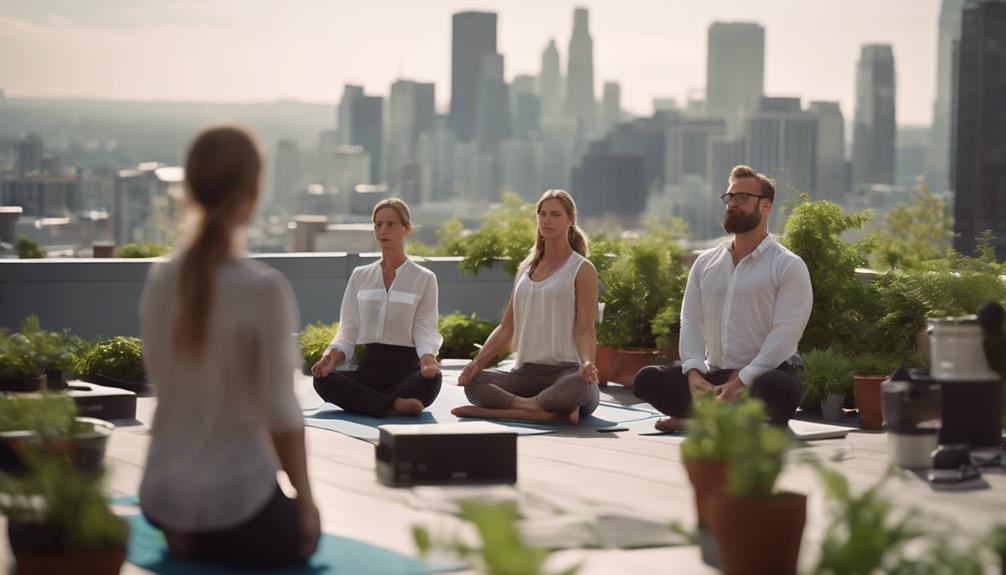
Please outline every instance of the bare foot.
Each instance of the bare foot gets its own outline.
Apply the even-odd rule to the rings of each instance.
[[[668,433],[681,432],[685,431],[685,426],[683,421],[673,418],[666,418],[658,420],[655,424],[655,429],[662,432]]]
[[[571,424],[575,425],[579,424],[580,420],[580,408],[576,407],[570,412],[569,417]]]
[[[396,398],[393,403],[391,411],[395,414],[399,415],[414,416],[420,415],[424,408],[422,402],[414,398]]]

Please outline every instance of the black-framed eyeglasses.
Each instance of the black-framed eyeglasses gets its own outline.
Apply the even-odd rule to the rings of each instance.
[[[738,205],[744,205],[748,202],[749,198],[766,198],[769,196],[755,194],[751,194],[743,192],[732,193],[734,192],[728,192],[721,195],[720,197],[724,204],[727,205],[734,203]]]

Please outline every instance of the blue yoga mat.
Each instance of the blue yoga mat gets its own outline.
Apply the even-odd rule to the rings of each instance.
[[[419,575],[459,570],[462,566],[438,566],[357,540],[323,533],[317,550],[306,565],[293,568],[242,570],[198,562],[174,560],[167,557],[167,546],[162,532],[153,527],[140,514],[125,517],[131,528],[127,559],[132,564],[160,575],[233,575],[252,573],[267,573],[273,575],[354,575],[365,573],[371,575]]]
[[[357,438],[376,442],[379,437],[378,426],[388,424],[417,424],[450,423],[474,421],[468,418],[462,419],[450,413],[453,408],[469,404],[462,387],[445,384],[435,402],[418,417],[391,416],[383,418],[376,418],[346,412],[329,404],[305,414],[305,425],[335,431]],[[522,435],[540,434],[572,429],[601,429],[619,425],[628,422],[651,418],[657,414],[650,410],[603,403],[591,415],[583,418],[578,426],[567,424],[546,424],[504,420],[491,420]]]

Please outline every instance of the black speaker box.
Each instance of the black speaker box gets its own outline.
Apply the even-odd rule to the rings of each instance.
[[[489,422],[408,425],[385,425],[380,427],[379,443],[376,447],[376,466],[378,481],[390,486],[431,485],[485,483],[515,483],[517,479],[517,433],[505,427]]]
[[[73,381],[68,383],[67,391],[74,400],[77,406],[79,417],[92,417],[104,420],[130,420],[136,418],[137,396],[134,392],[112,387],[108,387],[82,381]]]

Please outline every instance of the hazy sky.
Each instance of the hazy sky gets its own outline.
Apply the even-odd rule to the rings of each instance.
[[[934,91],[939,0],[602,0],[575,2],[560,0],[411,0],[0,0],[0,87],[11,97],[92,97],[108,99],[261,101],[282,98],[335,103],[345,82],[365,84],[368,93],[386,95],[396,77],[436,82],[440,108],[449,102],[451,14],[466,9],[493,10],[499,14],[498,47],[505,56],[506,76],[540,71],[540,55],[550,38],[556,38],[565,70],[574,5],[589,6],[598,96],[604,80],[621,82],[623,106],[636,113],[650,113],[653,97],[673,97],[683,102],[691,91],[704,90],[707,28],[713,20],[755,20],[766,27],[766,94],[841,101],[847,120],[852,118],[856,59],[863,43],[893,43],[897,73],[897,114],[899,123],[929,124]]]

